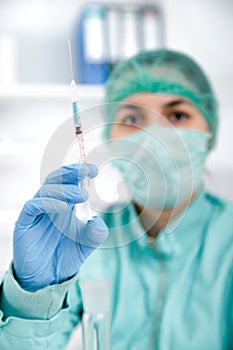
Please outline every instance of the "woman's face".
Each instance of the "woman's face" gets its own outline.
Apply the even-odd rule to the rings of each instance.
[[[183,97],[159,93],[140,93],[127,97],[119,107],[114,120],[117,123],[112,126],[110,135],[111,139],[116,139],[135,132],[152,124],[161,123],[174,126],[176,128],[189,128],[204,131],[208,131],[209,129],[206,121],[202,115],[194,105]],[[162,116],[164,118],[158,118],[158,114]],[[168,123],[164,122],[168,121]]]

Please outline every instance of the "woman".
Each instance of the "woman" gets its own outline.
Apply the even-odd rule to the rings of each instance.
[[[204,159],[215,144],[217,125],[216,101],[208,80],[197,64],[190,57],[167,49],[141,53],[116,67],[106,86],[106,101],[111,107],[106,114],[105,138],[110,139],[109,147],[114,158],[118,149],[121,158],[129,159],[136,154],[138,168],[145,170],[148,189],[146,192],[141,173],[133,168],[134,162],[115,160],[116,165],[133,187],[131,204],[110,208],[103,216],[103,220],[97,217],[85,224],[78,220],[73,213],[74,204],[87,199],[87,193],[77,186],[77,181],[87,176],[92,177],[98,175],[95,165],[74,165],[62,168],[49,175],[44,184],[32,200],[26,203],[17,221],[14,236],[14,255],[13,262],[3,282],[1,300],[2,318],[0,338],[1,349],[17,348],[50,349],[64,348],[73,328],[81,318],[82,302],[78,281],[89,278],[102,278],[111,280],[111,349],[232,349],[232,269],[233,247],[233,205],[204,192],[202,181]],[[101,244],[109,249],[94,249]],[[138,146],[142,146],[143,152],[136,152]],[[147,157],[148,151],[155,161],[151,164],[151,156]],[[110,234],[107,240],[106,222]]]

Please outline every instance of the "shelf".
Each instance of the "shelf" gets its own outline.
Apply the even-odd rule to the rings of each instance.
[[[69,84],[65,85],[58,85],[54,84],[44,85],[41,84],[37,85],[31,84],[33,85],[25,84],[17,84],[19,85],[6,86],[0,85],[0,99],[13,98],[20,98],[18,99],[27,98],[60,98],[71,99],[71,89]],[[102,99],[104,96],[104,87],[101,85],[78,85],[78,96],[82,99],[86,98],[90,99],[91,98],[95,98]]]

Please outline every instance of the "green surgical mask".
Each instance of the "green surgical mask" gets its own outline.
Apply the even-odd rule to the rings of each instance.
[[[118,168],[123,177],[131,185],[132,200],[141,205],[157,209],[172,208],[180,204],[186,200],[201,186],[203,177],[203,163],[208,153],[208,147],[211,137],[211,133],[207,132],[190,129],[177,128],[160,126],[153,124],[146,128],[122,138],[116,140],[109,143],[109,148],[112,155],[112,164]]]

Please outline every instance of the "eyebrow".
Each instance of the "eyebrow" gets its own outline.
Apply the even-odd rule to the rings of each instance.
[[[191,102],[188,101],[184,99],[180,98],[180,99],[173,100],[165,104],[164,107],[171,107],[176,106],[180,104],[187,104],[191,105]]]
[[[117,111],[118,112],[119,110],[126,109],[130,109],[134,110],[141,111],[143,110],[143,106],[130,104],[124,104],[120,105]]]
[[[192,105],[192,103],[187,100],[182,98],[177,98],[179,99],[174,99],[169,102],[166,103],[161,107],[166,108],[173,107],[178,105],[181,104],[185,104]],[[117,111],[118,112],[123,109],[129,109],[138,111],[142,111],[144,108],[143,106],[132,104],[128,103],[130,104],[125,103],[125,104],[120,105]]]

